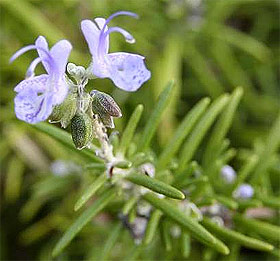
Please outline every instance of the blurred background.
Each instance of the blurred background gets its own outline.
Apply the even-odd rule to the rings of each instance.
[[[117,25],[131,32],[136,39],[136,43],[131,45],[125,42],[120,34],[111,34],[110,51],[124,51],[140,54],[146,57],[146,63],[153,76],[137,93],[127,93],[116,88],[109,79],[100,79],[89,82],[88,89],[95,88],[112,95],[121,107],[124,117],[115,121],[117,130],[121,132],[136,105],[142,103],[145,109],[140,126],[144,124],[154,105],[157,97],[170,79],[174,79],[176,84],[174,94],[158,130],[154,145],[155,151],[159,151],[166,143],[183,117],[197,101],[206,96],[214,98],[225,92],[232,92],[238,85],[244,88],[244,96],[228,136],[232,146],[239,149],[238,158],[258,145],[268,132],[279,111],[280,106],[279,69],[279,40],[280,36],[279,1],[267,0],[95,0],[0,0],[1,15],[0,36],[1,73],[0,84],[1,107],[0,118],[1,138],[0,142],[1,186],[1,260],[48,260],[50,251],[60,232],[70,225],[73,214],[71,195],[75,195],[79,177],[70,173],[80,173],[79,159],[52,139],[36,131],[26,124],[16,119],[13,110],[14,86],[23,79],[28,65],[36,55],[35,51],[28,52],[9,66],[8,61],[14,52],[25,45],[32,44],[39,35],[45,35],[51,47],[59,39],[68,39],[73,45],[70,61],[83,66],[89,65],[91,57],[80,29],[81,20],[108,16],[116,11],[123,10],[135,12],[141,17],[137,20],[129,17],[120,17],[113,20],[110,25]],[[87,240],[77,242],[68,254],[74,259],[88,246],[96,252],[106,237],[106,231],[111,228],[106,222],[106,217],[101,217],[91,229],[84,232]],[[115,254],[118,258],[127,246],[120,245]],[[56,176],[67,175],[67,179],[57,181]],[[36,69],[38,74],[44,71],[40,66]],[[133,245],[126,234],[127,245]],[[55,180],[45,179],[51,176]],[[238,159],[233,164],[239,165]]]

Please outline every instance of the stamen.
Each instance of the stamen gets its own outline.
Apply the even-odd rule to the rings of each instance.
[[[108,34],[105,35],[104,31],[109,22],[114,18],[121,15],[132,16],[130,17],[138,18],[138,15],[132,12],[124,11],[120,11],[111,15],[105,22],[102,29],[101,29],[99,37],[98,53],[100,57],[101,58],[104,53],[102,53],[102,47],[104,47],[104,45],[106,37]],[[132,43],[135,41],[133,37],[132,38],[128,37],[128,39],[126,38],[127,41],[131,43]],[[131,36],[129,33],[128,34]]]
[[[37,49],[35,50],[39,50],[43,52],[44,52],[48,59],[43,59],[43,61],[47,62],[50,66],[52,65],[56,65],[53,58],[49,53],[49,52],[42,48],[35,45],[29,45],[20,49],[10,58],[9,63],[11,63],[20,56],[26,52],[30,50]],[[36,67],[38,63],[38,61],[36,65],[35,63],[35,67]],[[29,68],[31,67],[32,63],[31,63]],[[28,68],[27,72],[27,74],[29,70]]]
[[[39,57],[38,57],[34,59],[31,63],[27,70],[26,74],[26,78],[28,78],[34,75],[34,72],[37,65],[41,62],[41,58]]]
[[[104,33],[104,37],[106,40],[106,38],[110,33],[114,32],[118,32],[122,34],[125,38],[126,42],[131,43],[135,43],[135,39],[134,38],[130,33],[123,29],[119,27],[113,27],[111,28]]]
[[[130,16],[136,18],[140,17],[135,13],[127,11],[120,11],[118,12],[117,12],[113,14],[110,16],[109,17],[105,22],[102,29],[101,28],[101,33],[103,33],[105,29],[105,28],[112,19],[118,16],[123,15]]]
[[[36,46],[34,45],[30,45],[26,46],[20,49],[10,58],[9,63],[11,63],[20,56],[26,52],[33,49],[36,49]]]

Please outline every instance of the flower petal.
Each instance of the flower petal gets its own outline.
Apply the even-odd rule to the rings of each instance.
[[[14,91],[19,92],[31,89],[32,90],[39,92],[43,92],[46,90],[46,86],[49,76],[50,75],[44,74],[43,75],[32,77],[22,81],[14,88]]]
[[[43,121],[47,119],[51,113],[53,108],[52,97],[51,95],[48,95],[48,93],[39,95],[41,94],[40,93],[36,91],[31,89],[27,89],[22,91],[17,94],[14,100],[15,104],[15,113],[18,119],[22,120],[29,123],[37,123],[41,121]]]
[[[108,77],[113,81],[116,86],[123,90],[128,91],[135,91],[140,88],[142,84],[150,78],[151,74],[147,69],[144,63],[144,58],[143,56],[127,53],[120,52],[116,53],[112,53],[107,55],[107,60],[109,75]]]
[[[48,43],[47,42],[45,38],[46,37],[40,36],[36,39],[35,44],[36,48],[37,46],[37,50],[38,54],[42,61],[42,63],[48,74],[51,72],[50,63],[49,58],[46,53],[49,53]],[[44,49],[45,51],[45,52],[43,51]]]
[[[97,55],[99,42],[100,30],[104,25],[106,20],[103,18],[97,18],[95,19],[96,25],[93,21],[89,20],[83,20],[81,23],[81,29],[86,40],[92,56],[96,59],[98,54]],[[105,40],[105,43],[103,47],[102,47],[105,53],[108,53],[109,47],[109,36],[107,36]],[[105,27],[105,33],[108,29],[108,27]]]
[[[53,101],[54,105],[57,105],[63,102],[67,95],[69,89],[64,77],[64,76],[59,78],[52,83],[50,80],[50,84],[55,84],[51,88],[53,95]]]
[[[50,54],[52,57],[57,66],[57,72],[59,75],[64,74],[65,70],[66,70],[66,66],[68,59],[69,56],[72,49],[72,46],[70,42],[66,40],[62,40],[58,42],[51,48],[50,53]]]

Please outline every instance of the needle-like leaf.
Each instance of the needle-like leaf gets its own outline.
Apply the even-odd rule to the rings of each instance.
[[[108,255],[109,257],[110,252],[116,243],[121,233],[122,225],[120,222],[113,227],[109,235],[107,240],[104,245],[104,247],[102,250],[101,255],[99,260],[102,261],[108,260]]]
[[[107,179],[107,178],[106,174],[101,174],[85,191],[78,200],[75,205],[74,208],[75,211],[79,210],[94,194],[99,188],[103,186]]]
[[[32,125],[31,126],[40,131],[50,136],[58,141],[64,145],[68,148],[69,148],[76,153],[83,156],[85,159],[96,162],[102,162],[102,160],[101,159],[96,157],[93,151],[89,149],[77,150],[74,145],[70,134],[50,124],[43,122],[40,123]],[[93,148],[96,149],[96,147]]]
[[[259,159],[258,163],[256,167],[256,171],[253,174],[251,180],[255,183],[257,182],[263,173],[265,173],[270,163],[270,159],[272,156],[278,149],[280,145],[280,114],[279,114],[272,128],[271,129],[269,134],[266,140],[265,146],[260,155],[259,154]]]
[[[156,234],[159,222],[162,216],[162,212],[160,210],[156,209],[157,210],[154,210],[150,217],[145,233],[145,235],[143,239],[143,244],[145,245],[149,245],[152,241]]]
[[[256,249],[256,250],[269,251],[273,250],[273,246],[267,243],[254,238],[251,238],[240,233],[226,228],[219,225],[213,222],[208,218],[204,217],[201,223],[207,228],[214,233],[228,240],[240,243],[240,244],[249,248]]]
[[[191,134],[183,146],[183,149],[180,156],[178,172],[182,172],[185,168],[187,163],[190,161],[206,133],[218,115],[222,110],[228,101],[229,98],[228,95],[223,95],[221,96],[215,100],[195,127]]]
[[[182,192],[171,186],[163,182],[150,177],[144,174],[132,174],[128,176],[127,175],[126,179],[133,183],[146,187],[153,191],[171,198],[177,199],[181,199],[181,200],[185,198],[185,196]]]
[[[145,200],[155,207],[159,209],[168,217],[187,230],[201,242],[215,249],[219,252],[223,254],[229,254],[229,249],[220,241],[211,234],[203,227],[193,219],[188,216],[177,208],[174,204],[164,199],[160,199],[151,193],[146,193],[148,194],[143,195],[144,200]]]
[[[250,230],[254,231],[258,234],[261,235],[266,238],[269,239],[277,241],[280,241],[280,227],[275,225],[271,224],[261,221],[250,218],[247,218],[239,214],[235,214],[234,216],[234,220],[236,223],[237,224],[241,225]]]
[[[188,233],[184,231],[181,236],[181,241],[182,247],[181,245],[182,251],[182,253],[183,257],[188,258],[190,254],[191,250],[191,239],[189,233]]]
[[[80,231],[87,223],[91,221],[93,217],[97,215],[100,211],[102,211],[109,202],[114,199],[115,195],[115,189],[113,188],[108,190],[99,198],[87,209],[80,215],[68,229],[57,243],[52,253],[54,257],[58,255],[71,241]]]
[[[192,108],[192,110],[187,114],[182,122],[171,139],[165,147],[162,153],[161,153],[157,162],[157,168],[160,169],[164,169],[165,166],[167,166],[171,159],[172,159],[179,149],[182,143],[187,136],[190,132],[197,121],[206,109],[209,103],[210,103],[210,99],[208,98],[204,98]]]
[[[119,149],[119,152],[125,155],[127,149],[132,139],[138,123],[142,114],[143,110],[143,104],[142,106],[141,104],[137,106],[129,120],[129,121],[125,129],[121,138]]]
[[[171,96],[174,83],[174,81],[170,81],[167,85],[167,86],[162,92],[159,97],[154,109],[148,121],[145,126],[143,133],[141,136],[138,146],[139,151],[146,151],[155,133],[157,127],[160,122],[161,117],[167,105],[170,100],[170,96]]]
[[[218,155],[217,156],[218,149],[221,145],[226,135],[231,124],[236,110],[243,93],[243,91],[241,88],[237,88],[233,93],[230,98],[229,102],[221,116],[218,122],[217,122],[211,135],[209,138],[209,141],[205,150],[203,158],[203,164],[204,166],[208,166],[214,162],[214,160]]]

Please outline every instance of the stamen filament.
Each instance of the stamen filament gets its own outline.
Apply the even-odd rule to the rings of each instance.
[[[31,63],[27,70],[26,74],[26,78],[27,78],[31,77],[34,73],[35,69],[40,62],[42,61],[40,57],[38,57],[34,59]]]
[[[30,45],[26,46],[20,49],[10,58],[9,63],[11,63],[20,56],[26,52],[33,49],[36,49],[36,46],[34,45]]]
[[[104,45],[106,37],[109,33],[105,35],[104,31],[109,22],[114,18],[121,15],[132,16],[130,17],[138,18],[138,15],[132,12],[124,11],[120,11],[111,15],[105,22],[102,29],[101,30],[99,37],[98,54],[102,60],[102,57],[104,54],[102,47],[104,47]],[[133,41],[135,41],[133,37],[131,39],[130,36],[127,40],[127,37],[121,32],[125,37],[128,42],[133,43]],[[127,34],[131,36],[129,33],[124,30],[120,28],[122,30],[126,32],[125,34]],[[109,28],[108,32],[110,30]],[[117,26],[116,28],[118,28]]]
[[[104,41],[108,35],[113,32],[118,32],[122,34],[125,38],[127,42],[132,43],[136,42],[135,41],[134,37],[128,32],[125,30],[119,27],[113,27],[111,28],[104,33]]]
[[[37,49],[35,50],[39,50],[43,52],[44,52],[48,59],[44,59],[42,60],[46,62],[50,65],[56,65],[56,64],[53,58],[49,53],[49,52],[42,48],[35,45],[29,45],[20,49],[10,58],[9,63],[11,63],[20,56],[26,52],[30,50]],[[30,65],[30,66],[27,71],[28,74],[28,72],[31,66],[34,66],[32,63],[35,62],[36,58]],[[34,68],[35,70],[35,68],[39,62],[38,61]],[[50,59],[51,61],[53,63],[50,63]]]

